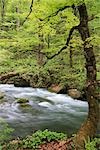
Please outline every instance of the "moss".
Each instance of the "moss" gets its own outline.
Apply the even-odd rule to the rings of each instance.
[[[17,103],[20,103],[23,107],[24,105],[24,107],[28,105],[25,103],[29,103],[29,100],[24,98],[18,98],[17,101]]]

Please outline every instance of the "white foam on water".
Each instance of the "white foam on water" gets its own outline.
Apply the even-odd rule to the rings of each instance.
[[[40,106],[47,107],[48,108],[53,107],[51,106],[53,105],[48,102],[41,102],[37,104]]]
[[[3,112],[4,114],[6,113],[9,118],[12,119],[20,119],[20,118],[24,119],[30,114],[25,113],[23,114],[18,106],[20,105],[16,103],[16,98],[28,98],[29,100],[29,104],[34,107],[37,107],[37,109],[40,109],[41,107],[42,111],[46,110],[44,108],[45,106],[47,112],[48,111],[50,110],[55,113],[56,112],[63,112],[69,114],[77,115],[80,116],[84,114],[86,115],[88,107],[87,102],[79,101],[80,100],[75,100],[68,96],[68,95],[52,93],[44,89],[40,89],[36,88],[37,89],[31,88],[14,87],[14,85],[4,84],[0,84],[0,91],[2,91],[7,95],[5,96],[10,96],[11,99],[12,97],[12,101],[8,99],[8,102],[6,103],[0,104],[0,108]],[[44,101],[40,102],[35,99],[35,97],[42,98]],[[50,101],[45,101],[47,100],[49,100]],[[33,98],[33,99],[30,98],[34,97]],[[38,108],[39,106],[40,108]],[[31,117],[31,114],[30,115]]]

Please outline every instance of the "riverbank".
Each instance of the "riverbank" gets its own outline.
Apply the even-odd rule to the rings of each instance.
[[[77,100],[72,99],[72,98],[65,94],[58,94],[50,92],[48,90],[40,88],[33,88],[29,87],[25,88],[21,87],[14,87],[14,85],[10,84],[1,84],[0,87],[0,91],[1,91],[5,94],[4,99],[1,104],[0,107],[1,112],[0,115],[6,121],[8,122],[11,127],[15,129],[14,135],[19,136],[25,136],[33,131],[35,131],[41,129],[46,129],[46,128],[52,131],[62,132],[66,133],[70,135],[75,132],[77,131],[81,124],[84,120],[86,118],[88,109],[87,102],[85,102]],[[56,128],[55,126],[56,123]]]
[[[41,74],[37,75],[39,76],[32,74],[28,74],[22,73],[22,74],[18,72],[8,72],[10,73],[1,74],[0,77],[0,83],[3,84],[14,84],[15,87],[26,87],[41,88],[45,88],[50,91],[53,92],[60,94],[67,94],[73,98],[75,99],[84,100],[86,101],[86,97],[85,86],[84,84],[86,83],[80,83],[82,84],[80,88],[80,85],[76,85],[76,82],[73,82],[69,80],[64,83],[55,81],[56,80],[52,80],[52,76],[55,76],[52,74],[53,75],[48,74],[50,75],[45,75],[45,76]],[[97,81],[97,85],[99,88],[100,84],[100,81]],[[100,95],[97,96],[100,98]]]
[[[72,137],[68,138],[66,134],[61,133],[53,132],[46,130],[42,131],[38,131],[31,135],[32,136],[27,136],[26,138],[22,139],[18,139],[8,142],[10,143],[6,143],[0,147],[2,147],[2,150],[34,150],[32,149],[37,150],[35,149],[42,150],[70,150],[75,149],[75,134],[74,137]],[[93,139],[92,139],[85,143],[85,148],[83,149],[87,150],[91,150],[95,149],[99,150],[100,146],[100,138],[95,138]]]

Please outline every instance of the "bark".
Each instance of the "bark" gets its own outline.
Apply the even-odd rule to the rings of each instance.
[[[85,3],[82,3],[78,8],[79,13],[80,17],[80,23],[78,29],[82,39],[84,42],[84,54],[86,61],[87,81],[86,79],[86,90],[87,98],[89,109],[87,120],[85,122],[81,127],[78,132],[76,136],[76,150],[83,150],[84,148],[84,140],[87,140],[89,136],[90,138],[94,136],[96,132],[98,123],[99,121],[99,106],[97,98],[96,89],[96,62],[93,50],[93,47],[88,45],[89,44],[87,39],[90,37],[89,29],[88,24],[88,15]]]
[[[48,50],[50,47],[50,35],[48,33],[47,40]]]
[[[1,11],[1,22],[4,23],[5,10],[5,0],[1,0],[1,6],[2,4],[1,8],[2,6]]]
[[[73,53],[71,45],[69,51],[70,64],[70,68],[74,67],[73,66],[73,58],[72,57]]]
[[[43,35],[39,33],[38,38],[39,36],[40,42],[38,46],[37,60],[38,63],[41,67],[43,65],[44,61],[43,60],[44,56],[42,52],[41,54],[41,50],[42,50],[44,46],[42,45],[44,44]]]
[[[19,15],[16,20],[16,30],[18,31],[20,26],[20,22]],[[16,12],[18,16],[20,12],[19,7],[20,6],[16,6]]]

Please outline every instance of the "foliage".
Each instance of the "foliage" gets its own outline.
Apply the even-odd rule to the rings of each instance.
[[[30,136],[23,140],[23,147],[26,148],[36,148],[40,145],[46,142],[50,142],[54,140],[62,140],[67,138],[67,136],[66,135],[62,133],[58,133],[49,131],[47,129],[43,131],[38,131],[31,136]]]
[[[89,137],[88,142],[85,142],[85,146],[86,150],[97,150],[98,149],[99,150],[100,146],[100,138],[95,138],[91,141]]]
[[[84,67],[85,65],[85,61],[83,55],[83,44],[77,32],[74,33],[69,45],[69,47],[65,50],[58,56],[55,59],[49,60],[45,66],[41,66],[48,59],[45,55],[50,56],[58,52],[59,49],[63,47],[66,43],[66,39],[68,36],[70,28],[74,26],[79,24],[79,17],[74,15],[72,8],[65,9],[56,14],[58,10],[65,6],[71,6],[73,3],[78,6],[80,2],[83,2],[83,0],[78,1],[74,0],[69,1],[64,0],[56,1],[58,0],[49,1],[45,0],[39,1],[34,1],[33,6],[33,10],[24,24],[22,26],[22,22],[24,21],[30,10],[31,0],[25,0],[21,1],[17,0],[13,1],[14,0],[6,0],[5,6],[4,21],[0,23],[0,74],[11,71],[17,71],[23,74],[28,74],[32,73],[35,77],[38,76],[39,78],[37,85],[41,86],[44,80],[44,76],[51,82],[57,82],[63,84],[71,84],[79,87],[77,88],[82,88],[85,78],[85,71]],[[100,64],[98,51],[100,47],[99,45],[100,41],[99,23],[100,21],[100,12],[98,8],[100,2],[98,0],[94,1],[89,0],[85,0],[89,14],[90,19],[92,14],[96,16],[93,20],[89,21],[90,30],[92,35],[88,40],[89,44],[93,45],[95,50],[94,51],[96,56],[97,62],[97,78],[99,79],[100,74],[99,69]],[[69,49],[71,45],[72,49],[73,68],[70,67],[70,60],[69,53],[70,55]],[[38,62],[40,57],[39,51],[43,52],[43,56],[42,60],[41,65]],[[1,12],[3,7],[0,7]],[[3,16],[0,16],[1,21]],[[50,76],[49,72],[52,72]]]
[[[21,140],[22,139],[18,139],[10,142],[5,145],[4,148],[6,150],[10,150],[25,149],[38,149],[38,147],[42,144],[43,144],[47,142],[62,140],[64,140],[68,137],[64,134],[62,133],[53,132],[49,131],[47,129],[43,131],[39,130],[34,133],[30,136],[28,136],[25,138]]]
[[[8,126],[8,124],[2,119],[0,119],[0,145],[7,140],[11,138],[10,137],[11,134],[14,130]]]

